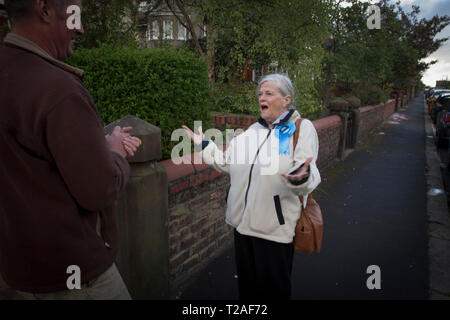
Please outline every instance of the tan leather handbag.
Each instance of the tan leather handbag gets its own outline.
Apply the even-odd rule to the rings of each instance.
[[[315,251],[320,252],[323,234],[323,221],[321,209],[317,202],[313,198],[311,193],[307,198],[307,203],[305,208],[303,208],[303,196],[298,196],[302,204],[300,218],[297,223],[295,230],[294,245],[294,250],[305,253],[312,253]],[[301,118],[296,121],[296,130],[294,134],[294,151],[297,144],[301,123],[303,119]]]

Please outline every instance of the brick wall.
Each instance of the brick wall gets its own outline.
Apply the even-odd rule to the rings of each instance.
[[[388,100],[385,105],[384,115],[383,118],[386,119],[395,112],[395,96],[394,99]]]
[[[211,119],[213,127],[220,130],[224,130],[228,127],[234,129],[240,128],[245,130],[252,124],[257,121],[258,117],[247,115],[232,114],[226,115],[221,114],[217,113],[211,113]]]
[[[341,119],[338,115],[334,115],[328,117],[317,120],[313,122],[315,127],[318,134],[319,142],[319,153],[317,163],[319,169],[324,169],[330,165],[334,161],[338,155],[340,143],[341,138],[343,134],[343,123]]]
[[[381,124],[384,118],[384,104],[380,104],[375,106],[368,106],[360,108],[360,125],[358,135],[358,139],[357,137],[358,142],[365,140],[369,135],[372,130],[380,124]]]
[[[374,106],[366,106],[360,108],[360,126],[357,139],[359,143],[360,142],[368,138],[373,129],[381,125],[383,121],[395,112],[395,99],[391,99],[384,103]],[[407,103],[407,97],[403,95],[404,101],[404,105],[408,104]]]
[[[195,165],[191,164],[175,165],[170,159],[161,163],[167,170],[169,181],[169,235],[170,257],[169,265],[170,281],[172,285],[176,284],[185,280],[193,273],[206,264],[223,250],[229,247],[232,242],[232,230],[225,222],[226,196],[229,185],[229,177],[214,170],[206,164]]]

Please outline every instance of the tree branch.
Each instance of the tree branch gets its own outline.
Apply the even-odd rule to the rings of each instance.
[[[187,13],[185,8],[183,4],[180,0],[175,0],[175,4],[176,3],[178,8],[181,12],[188,26],[188,29],[190,32],[196,48],[200,56],[204,58],[204,53],[198,41],[198,38],[195,32],[194,27],[192,23],[192,21]]]
[[[188,27],[184,22],[176,13],[173,9],[170,3],[170,0],[165,0],[165,4],[166,3],[168,7],[171,12],[182,25],[187,29],[188,29]]]

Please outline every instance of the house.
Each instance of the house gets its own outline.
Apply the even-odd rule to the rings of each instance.
[[[437,81],[436,82],[436,87],[446,88],[450,88],[450,81],[448,80],[439,80]]]
[[[173,46],[179,46],[184,44],[187,40],[192,39],[191,33],[187,27],[187,20],[183,13],[173,0],[166,1],[162,0],[155,0],[151,1],[141,1],[139,5],[139,24],[141,47],[152,48],[161,47],[164,43]],[[189,18],[193,25],[193,31],[199,39],[206,37],[206,31],[200,18],[192,8],[184,8],[187,12]]]

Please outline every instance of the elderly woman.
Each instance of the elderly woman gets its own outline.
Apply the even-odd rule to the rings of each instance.
[[[294,107],[294,89],[289,78],[280,74],[271,74],[263,77],[258,83],[257,90],[260,109],[260,118],[243,133],[235,137],[229,144],[225,153],[218,148],[214,142],[205,140],[201,127],[198,134],[194,133],[187,127],[183,126],[195,144],[202,144],[202,156],[205,162],[213,166],[216,170],[229,174],[231,185],[227,200],[226,222],[234,228],[235,250],[240,299],[268,298],[289,299],[291,294],[291,273],[294,253],[293,242],[296,224],[300,216],[301,206],[299,195],[306,197],[317,187],[321,180],[316,164],[318,152],[318,139],[316,131],[311,121],[304,119],[301,123],[298,141],[294,153],[293,134],[296,130],[295,121],[301,117]]]

